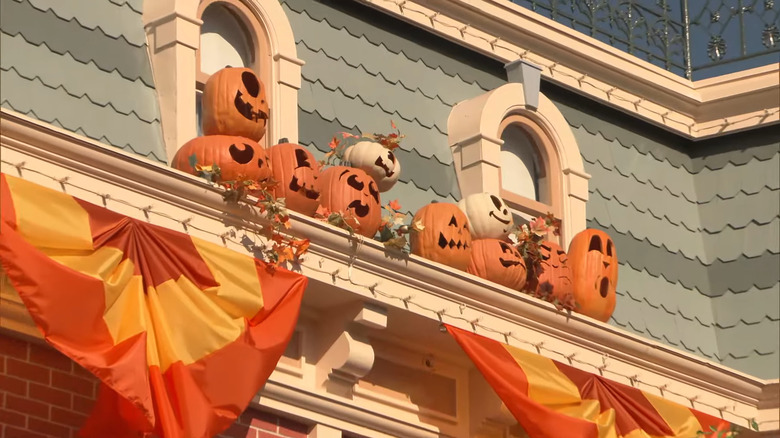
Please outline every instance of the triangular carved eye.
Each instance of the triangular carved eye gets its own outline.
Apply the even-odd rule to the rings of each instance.
[[[388,151],[388,157],[392,163],[394,163],[396,162],[396,158],[394,154],[392,152]]]
[[[457,221],[453,214],[448,225],[457,227]]]
[[[496,209],[500,211],[502,209],[501,200],[497,197],[494,195],[490,195],[491,200],[496,208]]]
[[[305,150],[297,148],[295,150],[295,155],[297,164],[296,168],[301,167],[307,167],[311,168],[312,167],[308,160],[309,159],[308,155]]]

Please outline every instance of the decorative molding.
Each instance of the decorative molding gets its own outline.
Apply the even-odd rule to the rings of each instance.
[[[563,357],[575,357],[574,365],[590,372],[605,359],[604,376],[623,383],[629,383],[627,376],[640,376],[636,384],[644,390],[743,425],[748,418],[762,418],[762,431],[780,426],[770,421],[780,410],[780,400],[774,394],[777,382],[752,377],[707,360],[577,314],[566,317],[549,304],[470,275],[415,256],[389,257],[381,243],[366,239],[357,247],[346,232],[310,218],[292,213],[292,232],[312,240],[309,255],[299,270],[309,277],[311,288],[323,287],[357,302],[371,301],[392,310],[409,314],[433,327],[441,321],[469,330],[476,328],[479,334],[524,348],[530,348],[517,339],[537,345],[542,355],[559,360]],[[122,213],[166,227],[182,230],[181,222],[187,219],[190,233],[247,254],[246,247],[223,237],[231,231],[252,232],[259,219],[224,203],[219,192],[198,179],[150,161],[2,108],[0,112],[2,156],[4,171],[17,173],[14,164],[23,162],[42,173],[35,174],[20,167],[25,178],[47,182],[48,186],[58,189],[61,185],[50,178],[68,177],[91,191],[74,193],[90,202],[100,203],[99,193],[111,193],[109,207]],[[437,436],[436,431],[398,424],[369,412],[350,407],[343,414],[359,417],[361,421],[389,421],[399,436]],[[140,209],[113,200],[132,201],[141,206],[154,206],[148,219]],[[0,306],[0,320],[5,320],[9,306]],[[294,390],[289,399],[299,401],[300,391]],[[667,385],[663,394],[656,389],[661,385]],[[317,403],[308,398],[300,403]],[[433,338],[425,342],[442,344]]]
[[[701,139],[780,122],[780,89],[777,85],[780,63],[710,79],[691,82],[570,28],[506,0],[355,0],[475,51],[506,63],[522,59],[541,66],[544,78],[550,81],[688,138]]]
[[[562,184],[552,184],[553,189],[558,185],[560,193],[554,193],[553,197],[561,199],[562,237],[563,246],[567,247],[574,235],[586,228],[586,204],[588,197],[588,181],[591,177],[585,171],[581,155],[575,138],[563,115],[548,97],[542,94],[538,96],[538,107],[530,107],[525,101],[526,94],[522,83],[509,83],[471,99],[459,103],[453,107],[448,120],[448,139],[453,155],[455,170],[463,197],[479,192],[501,193],[501,165],[500,152],[503,141],[496,137],[505,119],[513,115],[522,115],[540,126],[549,139],[555,155],[551,162],[558,162],[559,169],[550,169],[551,172],[559,172],[563,175]]]

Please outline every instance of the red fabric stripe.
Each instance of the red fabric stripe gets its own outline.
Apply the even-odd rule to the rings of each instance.
[[[569,378],[578,388],[583,399],[594,399],[600,402],[600,413],[613,408],[616,414],[615,423],[618,435],[623,436],[635,430],[640,429],[651,435],[658,436],[669,436],[674,435],[673,431],[640,390],[626,385],[611,381],[600,376],[557,362],[555,363],[559,370]]]
[[[15,209],[13,203],[13,199],[4,173],[0,173],[0,220],[8,225],[12,229],[17,230],[17,221]]]
[[[717,431],[714,435],[710,435],[716,437],[721,437],[717,432],[723,431],[724,432],[729,431],[731,427],[731,423],[727,421],[699,411],[694,409],[690,409],[691,413],[696,417],[699,422],[701,426],[701,430],[707,432],[712,431],[711,426],[715,427]],[[725,434],[722,436],[726,436]]]
[[[188,235],[131,218],[76,198],[73,198],[88,212],[93,236],[93,245],[95,249],[105,246],[120,249],[123,253],[123,259],[133,260],[135,273],[142,276],[144,288],[155,287],[171,279],[176,280],[183,276],[189,279],[201,289],[219,286]]]
[[[598,438],[598,429],[595,423],[561,414],[535,401],[528,396],[528,382],[525,374],[515,360],[499,342],[445,324],[449,332],[472,360],[482,374],[526,432],[530,438],[559,438],[563,437]]]

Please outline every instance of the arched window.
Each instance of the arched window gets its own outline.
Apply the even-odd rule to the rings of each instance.
[[[585,207],[588,196],[588,175],[584,171],[582,160],[573,133],[557,107],[545,95],[540,95],[538,106],[525,105],[523,84],[509,83],[487,93],[459,103],[453,108],[448,121],[448,134],[456,172],[462,196],[483,192],[499,194],[513,212],[518,223],[551,213],[562,222],[561,245],[566,247],[572,236],[586,227]]]
[[[520,218],[529,219],[550,213],[561,220],[560,166],[556,151],[550,137],[542,126],[536,121],[531,113],[526,114],[511,114],[505,117],[499,126],[498,136],[502,140],[500,166],[500,195]]]
[[[202,91],[211,74],[225,67],[246,67],[252,69],[265,84],[268,89],[272,82],[271,71],[271,52],[265,30],[261,27],[260,22],[250,9],[239,0],[206,0],[200,3],[199,14],[202,24],[200,30],[200,46],[196,56],[196,110],[198,135],[203,135],[201,125],[201,97]],[[260,143],[266,147],[273,144],[273,136],[278,134],[269,126],[266,134]],[[273,108],[273,93],[268,93],[267,98],[269,107]]]

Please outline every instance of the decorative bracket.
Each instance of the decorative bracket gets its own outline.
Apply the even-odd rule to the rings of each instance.
[[[330,392],[344,396],[351,397],[354,386],[358,380],[370,372],[375,360],[374,350],[368,339],[369,330],[383,329],[387,327],[387,309],[370,303],[357,303],[357,305],[343,307],[340,313],[328,312],[329,321],[324,324],[318,342],[321,346],[322,354],[317,362],[317,382],[322,385]]]

